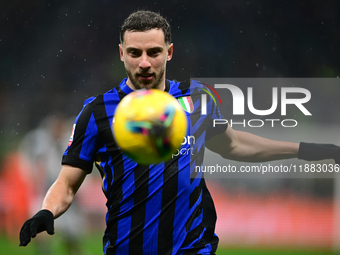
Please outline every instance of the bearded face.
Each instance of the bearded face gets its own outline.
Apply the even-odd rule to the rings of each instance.
[[[121,59],[124,63],[126,71],[128,76],[127,85],[133,89],[159,89],[164,90],[165,86],[165,73],[166,63],[172,58],[173,48],[173,44],[167,45],[164,40],[164,34],[162,30],[158,29],[153,29],[141,32],[137,31],[125,31],[123,43],[119,45]]]

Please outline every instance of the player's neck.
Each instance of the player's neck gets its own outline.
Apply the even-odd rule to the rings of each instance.
[[[165,91],[165,86],[166,88],[165,84],[166,80],[165,77],[164,77],[156,89],[158,89],[164,91]],[[132,89],[132,90],[136,90],[136,88],[129,78],[128,78],[126,82],[126,85]]]

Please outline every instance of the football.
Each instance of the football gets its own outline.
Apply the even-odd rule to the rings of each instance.
[[[116,108],[113,124],[113,133],[117,144],[124,153],[139,164],[145,165],[154,164],[169,160],[181,145],[187,132],[187,121],[186,114],[177,100],[171,95],[166,92],[155,89],[145,90],[135,90],[123,98]]]

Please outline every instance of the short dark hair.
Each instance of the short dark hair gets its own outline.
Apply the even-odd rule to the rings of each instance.
[[[120,42],[123,43],[124,39],[124,35],[126,31],[139,31],[141,32],[146,31],[157,28],[158,29],[162,29],[164,33],[164,38],[166,43],[169,44],[171,43],[171,29],[170,25],[167,20],[158,13],[150,11],[148,11],[141,10],[133,13],[126,19],[121,27],[120,34]]]

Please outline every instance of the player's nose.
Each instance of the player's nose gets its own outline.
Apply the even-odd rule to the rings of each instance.
[[[151,67],[151,64],[147,55],[147,54],[144,53],[141,57],[140,64],[139,62],[139,67],[143,69],[146,69]]]

